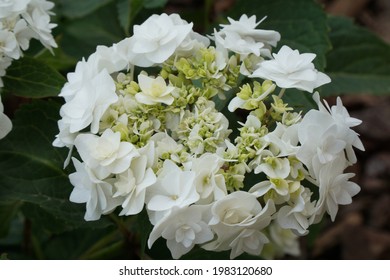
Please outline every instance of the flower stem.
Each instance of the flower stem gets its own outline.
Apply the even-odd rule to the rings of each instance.
[[[131,64],[129,71],[130,71],[131,75],[131,81],[134,81],[134,69],[135,71],[134,67],[135,69],[134,65]]]
[[[282,88],[279,93],[278,97],[281,98],[282,98],[284,94],[286,89],[284,88]]]

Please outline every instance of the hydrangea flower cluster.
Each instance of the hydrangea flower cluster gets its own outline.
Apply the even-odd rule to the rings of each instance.
[[[57,45],[51,33],[56,24],[50,22],[50,15],[54,15],[50,10],[55,6],[52,2],[44,0],[0,0],[0,89],[4,86],[2,78],[6,73],[6,69],[11,65],[12,61],[20,58],[25,50],[29,49],[29,43],[32,38],[39,40],[45,48],[50,50]],[[0,96],[0,139],[6,136],[12,128],[12,124],[8,117],[3,112],[3,105]]]
[[[283,45],[277,54],[271,52],[281,38],[279,32],[259,29],[256,17],[243,15],[239,20],[231,19],[211,36],[205,37],[192,30],[193,24],[185,21],[176,14],[151,15],[143,24],[134,26],[134,35],[110,47],[98,46],[96,52],[76,65],[75,72],[68,74],[68,80],[60,94],[66,101],[60,110],[59,133],[52,145],[71,149],[65,165],[72,161],[76,171],[69,176],[74,188],[69,198],[73,202],[86,204],[85,220],[91,221],[113,212],[127,216],[146,211],[153,227],[148,240],[149,248],[160,238],[164,238],[173,258],[179,258],[197,246],[213,251],[230,251],[230,257],[234,258],[245,252],[271,259],[286,253],[294,255],[299,254],[298,237],[307,234],[310,225],[319,222],[327,212],[334,221],[339,206],[351,203],[351,198],[359,192],[360,186],[348,180],[355,174],[344,173],[346,167],[356,162],[354,148],[364,150],[358,134],[351,129],[361,122],[350,116],[339,98],[332,108],[326,102],[322,103],[317,92],[312,95],[318,107],[302,115],[283,101],[283,94],[286,89],[295,88],[312,93],[316,88],[331,81],[327,75],[316,70],[313,64],[314,54],[302,54]],[[228,100],[229,112],[240,110],[245,116],[233,138],[227,117],[218,110],[217,101]],[[70,157],[73,149],[77,149],[78,157]]]

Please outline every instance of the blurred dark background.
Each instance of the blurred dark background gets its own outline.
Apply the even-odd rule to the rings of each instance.
[[[353,204],[346,206],[342,206],[334,224],[326,223],[319,229],[319,235],[313,243],[303,241],[313,247],[310,251],[306,251],[306,258],[323,259],[327,258],[338,259],[390,259],[390,96],[358,95],[349,95],[342,98],[344,104],[350,112],[351,116],[361,119],[363,123],[355,129],[361,135],[366,151],[357,153],[358,163],[349,170],[357,175],[352,179],[361,186],[361,191],[354,199]],[[367,28],[383,39],[386,43],[390,43],[390,0],[332,0],[330,1],[320,1],[324,6],[326,11],[331,14],[351,17],[359,24]],[[332,98],[327,101],[333,105],[336,98]]]

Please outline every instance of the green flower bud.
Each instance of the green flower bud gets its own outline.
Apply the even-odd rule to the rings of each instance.
[[[269,80],[265,80],[262,84],[262,86],[263,92],[267,91],[269,88],[273,86],[273,82]],[[272,90],[271,94],[273,92]]]
[[[252,89],[250,85],[249,84],[245,84],[241,87],[240,88],[240,92],[238,93],[237,94],[238,97],[244,100],[247,100],[251,98],[252,94]]]
[[[134,81],[131,81],[129,85],[126,88],[126,92],[128,92],[130,94],[134,95],[140,91],[139,85]]]
[[[120,132],[121,138],[122,141],[126,141],[128,140],[128,136],[129,132],[128,128],[125,124],[121,123],[118,123],[111,129],[115,132]]]

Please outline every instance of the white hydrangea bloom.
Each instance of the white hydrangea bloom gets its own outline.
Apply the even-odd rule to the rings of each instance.
[[[265,174],[270,178],[278,178],[285,179],[290,173],[290,163],[288,159],[286,158],[280,158],[272,156],[268,156],[264,158],[264,160],[254,169],[254,173],[257,174],[261,173],[261,172]]]
[[[285,229],[290,229],[299,235],[303,235],[308,233],[308,228],[313,221],[315,211],[315,207],[314,202],[310,201],[311,196],[311,192],[306,188],[301,186],[295,193],[292,197],[291,205],[286,205],[280,208],[277,215],[277,221],[280,226]]]
[[[289,126],[287,126],[279,122],[278,122],[275,129],[271,132],[264,136],[264,140],[268,142],[270,149],[273,153],[279,157],[283,157],[292,155],[296,154],[299,148],[298,143],[299,142],[298,137],[298,125],[296,124]]]
[[[51,7],[39,14],[39,18],[33,15],[33,10],[37,3],[45,0],[0,0],[0,89],[4,86],[2,78],[6,74],[6,70],[11,64],[13,59],[18,59],[23,55],[23,51],[28,49],[30,40],[35,37],[40,40],[44,46],[50,48],[46,43],[50,41],[50,45],[54,47],[57,46],[51,34],[51,29],[55,27],[55,24],[50,24],[50,17],[47,12],[55,5],[49,1]],[[3,138],[12,128],[11,121],[3,113],[3,106],[0,99],[1,106],[0,119],[0,138]],[[46,25],[46,29],[43,28],[43,21]]]
[[[83,160],[90,168],[94,169],[98,178],[103,179],[110,175],[111,173],[115,174],[119,174],[126,171],[130,166],[132,159],[139,156],[139,153],[135,147],[129,142],[121,142],[120,136],[120,132],[114,132],[110,129],[106,129],[100,137],[92,134],[79,134],[76,138],[74,143],[77,150]]]
[[[225,140],[231,132],[229,128],[229,122],[225,115],[215,109],[215,103],[211,101],[207,101],[198,99],[202,101],[191,111],[187,110],[181,120],[179,127],[176,131],[178,132],[178,138],[185,142],[190,149],[191,153],[198,155],[211,150],[216,150],[219,148],[226,148]]]
[[[118,206],[119,202],[117,199],[113,198],[113,186],[106,181],[98,179],[94,173],[95,172],[84,163],[82,163],[76,159],[72,158],[76,170],[77,171],[69,175],[70,182],[75,187],[70,195],[70,201],[77,203],[86,203],[86,212],[84,218],[87,221],[91,221],[100,219],[101,215],[110,213]]]
[[[109,75],[122,70],[128,65],[128,62],[124,56],[125,50],[122,42],[115,44],[111,47],[102,46],[98,46],[95,53],[89,56],[87,60],[83,59],[76,64],[75,71],[67,74],[67,81],[61,90],[60,96],[64,98],[66,102],[71,101],[76,95],[83,94],[82,92],[86,90],[86,81],[95,79],[100,73],[106,71]]]
[[[70,133],[69,124],[65,124],[63,120],[61,118],[57,123],[58,127],[60,131],[53,142],[54,147],[66,147],[70,148],[74,145],[74,141],[76,137],[79,133]]]
[[[346,146],[346,140],[337,136],[337,125],[329,114],[323,113],[316,110],[310,110],[304,117],[299,126],[298,135],[301,146],[297,153],[297,158],[305,164],[313,177],[317,176],[319,169],[321,165],[332,161],[339,157],[345,157],[343,152]]]
[[[163,103],[169,105],[173,104],[174,98],[171,94],[175,87],[171,86],[167,86],[165,81],[160,75],[155,79],[142,74],[141,73],[138,77],[139,86],[141,91],[135,95],[137,101],[143,104],[149,105],[153,105],[159,103]]]
[[[46,13],[37,8],[32,10],[31,14],[25,13],[23,16],[31,28],[34,33],[34,37],[40,41],[47,49],[51,50],[52,47],[58,47],[52,35],[52,29],[58,25],[50,22],[50,16]]]
[[[257,151],[257,158],[250,164],[256,174],[263,172],[270,178],[278,178],[285,179],[291,173],[290,162],[287,156],[295,155],[299,149],[298,144],[298,125],[293,125],[288,127],[278,122],[275,130],[269,133],[262,138],[265,142],[267,146],[267,149]]]
[[[218,32],[214,33],[216,42],[217,41],[227,49],[245,56],[252,53],[259,57],[262,54],[269,56],[270,52],[269,50],[271,46],[275,46],[280,39],[280,35],[277,31],[257,29],[255,28],[267,17],[265,17],[260,21],[256,23],[256,16],[254,15],[248,18],[248,16],[243,14],[238,21],[228,18],[230,24],[221,25],[222,29]]]
[[[203,216],[206,211],[209,211],[208,206],[191,205],[191,206],[182,208],[174,207],[171,212],[157,223],[150,234],[148,241],[148,247],[151,248],[154,242],[160,237],[162,237],[167,240],[167,245],[174,259],[177,259],[188,252],[197,244],[202,244],[211,240],[215,236],[205,221]]]
[[[148,188],[146,199],[147,209],[154,212],[161,212],[163,215],[174,207],[184,207],[196,202],[199,200],[199,195],[194,187],[195,173],[191,171],[182,171],[172,160],[165,160],[163,166],[155,184]]]
[[[19,14],[26,10],[28,3],[29,5],[30,0],[0,0],[0,19],[1,19],[18,14]]]
[[[35,38],[39,40],[44,46],[50,50],[53,47],[58,47],[51,33],[53,28],[57,26],[56,24],[50,23],[50,15],[53,15],[50,11],[54,6],[52,2],[41,0],[17,0],[9,2],[10,1],[3,0],[0,5],[5,5],[1,8],[0,17],[0,29],[7,30],[15,35],[17,40],[17,44],[22,50],[26,50],[28,48],[30,39]]]
[[[12,129],[12,123],[10,119],[4,113],[4,108],[0,95],[0,139],[4,138]]]
[[[233,259],[245,252],[254,255],[260,255],[262,251],[265,244],[269,243],[269,240],[264,233],[256,229],[243,229],[231,243],[231,251],[230,258]]]
[[[67,147],[69,150],[67,158],[65,159],[63,167],[65,168],[70,162],[74,145],[74,142],[79,132],[73,133],[70,132],[70,126],[69,124],[65,124],[63,120],[61,118],[57,123],[59,129],[59,133],[56,136],[52,144],[55,147]]]
[[[25,19],[21,18],[19,18],[15,23],[13,26],[13,31],[15,35],[15,37],[19,46],[22,50],[27,50],[29,47],[30,40],[34,37]]]
[[[219,200],[221,198],[227,195],[227,192],[225,182],[223,175],[219,173],[220,169],[224,163],[223,159],[215,154],[206,153],[199,157],[200,158],[193,159],[192,164],[191,170],[195,172],[195,180],[194,184],[197,191],[200,195],[201,201],[204,202],[209,203],[215,200]]]
[[[250,36],[254,38],[259,41],[272,46],[276,46],[277,43],[280,39],[280,33],[272,30],[268,30],[256,29],[257,26],[267,18],[263,17],[259,22],[256,22],[256,15],[249,17],[245,14],[243,14],[238,21],[228,17],[229,24],[221,24],[222,30],[220,31],[229,32],[236,32],[244,36]]]
[[[175,55],[187,57],[185,56],[191,56],[195,51],[200,49],[203,48],[207,48],[210,44],[210,40],[206,37],[195,32],[191,31],[184,40],[175,51]]]
[[[278,204],[285,202],[288,198],[290,193],[290,187],[287,180],[276,178],[274,178],[274,179],[262,181],[256,184],[250,188],[249,193],[251,193],[258,197],[264,196],[266,194],[271,190],[280,197],[273,197],[273,200]]]
[[[303,118],[298,129],[298,136],[301,146],[297,153],[297,158],[303,162],[308,168],[311,175],[316,177],[322,165],[332,161],[338,158],[345,158],[344,149],[347,156],[345,161],[345,165],[356,162],[356,157],[352,147],[364,150],[362,143],[359,138],[357,133],[349,128],[361,124],[360,120],[350,117],[339,99],[337,105],[327,109],[320,103],[318,92],[314,96],[320,110],[310,110]]]
[[[266,245],[267,248],[263,251],[262,256],[267,259],[272,259],[276,257],[282,257],[285,253],[293,256],[299,256],[300,252],[300,247],[299,240],[298,236],[288,229],[284,229],[279,226],[277,222],[271,222],[269,229],[269,238],[271,242]]]
[[[61,90],[59,96],[63,97],[65,100],[67,102],[73,99],[77,93],[83,89],[85,81],[93,79],[99,72],[94,66],[97,64],[94,60],[95,60],[96,56],[91,55],[87,61],[84,58],[76,64],[75,71],[67,74],[67,81]]]
[[[119,71],[117,63],[121,66],[126,64],[113,59],[109,59],[113,56],[111,55],[106,60],[105,55],[109,53],[106,47],[97,47],[97,52],[91,55],[86,62],[84,58],[76,64],[75,71],[67,74],[67,81],[61,90],[59,96],[63,97],[68,105],[64,105],[60,112],[63,118],[59,120],[58,124],[59,128],[59,133],[52,144],[57,147],[67,147],[71,149],[74,144],[74,140],[83,126],[89,126],[88,122],[92,119],[93,125],[93,132],[99,129],[99,122],[102,117],[111,103],[115,103],[118,98],[115,93],[115,84],[109,74],[108,70],[113,71]],[[95,82],[100,80],[104,76],[102,83],[104,83],[105,91],[93,90]],[[101,93],[101,96],[92,95],[93,97],[88,96],[89,90],[93,93],[97,94]],[[78,102],[83,102],[88,105],[84,107]],[[96,99],[95,109],[93,105],[94,99]],[[67,111],[63,111],[65,107]],[[110,87],[109,91],[106,90]],[[75,112],[73,115],[73,109]],[[77,108],[79,106],[82,108]]]
[[[248,244],[248,232],[255,232],[265,242],[266,240],[261,233],[261,230],[268,226],[272,219],[271,215],[275,212],[275,207],[273,201],[269,200],[263,208],[254,195],[250,193],[241,191],[236,191],[214,202],[211,207],[211,217],[209,224],[218,237],[215,240],[201,247],[207,250],[219,251],[228,250],[234,248],[231,252],[231,257],[235,257],[245,251],[249,253],[260,250],[264,243],[260,242],[251,245],[257,245],[255,249]]]
[[[262,125],[260,119],[257,117],[253,115],[249,114],[247,117],[246,121],[244,124],[240,123],[245,127],[258,129],[261,128]]]
[[[111,74],[122,70],[129,67],[129,61],[126,57],[126,53],[128,52],[128,46],[124,43],[127,41],[123,40],[122,41],[110,47],[104,46],[99,46],[96,48],[96,52],[91,55],[88,60],[89,63],[92,64],[89,68],[99,72],[105,69]]]
[[[7,30],[0,30],[0,55],[6,56],[11,58],[14,59],[19,59],[21,55],[21,52],[14,33]]]
[[[157,133],[151,137],[151,139],[155,144],[156,156],[161,158],[165,158],[168,156],[171,161],[178,163],[183,163],[181,159],[179,154],[183,151],[184,148],[183,145],[178,143],[171,137],[166,133],[160,132],[161,133]]]
[[[260,62],[257,68],[250,77],[257,77],[273,81],[281,88],[295,88],[313,93],[313,89],[330,82],[330,78],[325,74],[316,70],[312,61],[316,56],[314,53],[308,53],[300,54],[298,50],[293,50],[287,46],[282,46],[282,47],[277,54],[273,54],[274,59]]]
[[[216,41],[219,45],[223,46],[227,49],[238,53],[244,55],[248,55],[252,53],[260,57],[260,49],[265,45],[261,42],[256,42],[252,37],[246,37],[242,38],[239,33],[231,32],[226,32],[220,31],[219,33],[215,32],[214,36]]]
[[[169,58],[183,42],[192,30],[193,23],[189,24],[183,21],[179,22],[177,19],[177,15],[172,15],[163,14],[159,15],[153,15],[146,20],[142,25],[134,25],[133,35],[130,40],[130,46],[129,50],[132,57],[131,61],[133,65],[144,67],[149,67],[156,64],[160,64]]]
[[[5,71],[9,64],[10,59],[18,59],[23,55],[23,51],[28,49],[30,41],[33,38],[39,39],[43,46],[51,50],[51,47],[58,47],[51,33],[56,24],[50,23],[50,9],[54,8],[54,3],[44,0],[0,0],[0,88],[4,86],[1,77],[5,75]]]
[[[114,81],[107,71],[104,69],[91,79],[82,79],[79,90],[74,95],[72,99],[68,101],[61,107],[60,114],[62,117],[64,124],[69,125],[69,129],[70,133],[75,133],[85,128],[91,124],[91,133],[97,133],[99,129],[99,121],[109,106],[117,101],[118,97],[114,90],[116,90]]]
[[[334,221],[338,210],[338,205],[346,205],[352,203],[352,197],[359,193],[360,187],[356,183],[348,181],[351,178],[356,174],[350,173],[343,173],[345,167],[345,163],[343,159],[339,158],[331,162],[322,166],[319,172],[318,178],[319,190],[319,198],[316,207],[316,211],[317,219],[322,217],[323,213],[326,211],[330,216],[332,221]]]
[[[145,201],[146,192],[147,188],[154,184],[156,181],[156,176],[153,171],[150,164],[154,160],[148,158],[150,155],[149,149],[154,149],[153,143],[149,143],[146,147],[139,149],[140,156],[132,160],[130,168],[117,176],[118,180],[114,183],[115,191],[113,197],[118,197],[123,199],[122,206],[122,210],[119,215],[135,215],[142,211]]]
[[[322,105],[318,92],[313,95],[313,98],[317,104],[320,112],[329,113],[337,125],[337,134],[342,136],[346,141],[346,150],[347,158],[350,163],[356,163],[356,156],[353,147],[354,147],[364,152],[364,147],[360,139],[358,134],[350,128],[361,124],[363,122],[361,120],[351,117],[350,116],[346,108],[344,107],[340,97],[337,97],[336,105],[335,105],[330,108],[325,99],[324,102],[325,106]]]

